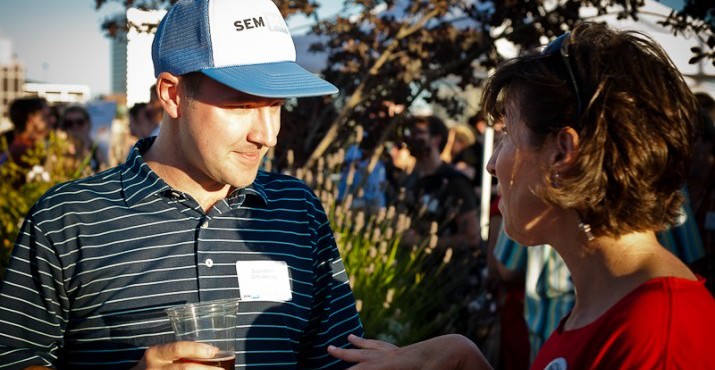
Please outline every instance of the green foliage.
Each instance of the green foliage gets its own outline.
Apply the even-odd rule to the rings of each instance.
[[[439,275],[444,272],[445,263],[433,264],[430,256],[433,252],[432,247],[423,245],[410,247],[400,245],[400,234],[408,223],[408,216],[402,215],[395,217],[394,208],[382,209],[363,224],[364,212],[360,211],[354,213],[347,210],[345,205],[331,207],[329,213],[334,224],[336,236],[350,279],[367,337],[382,339],[400,345],[404,345],[428,338],[442,332],[449,324],[449,310],[441,311],[450,287],[439,284]],[[437,241],[434,234],[431,239]]]
[[[311,169],[299,168],[291,173],[312,187],[321,200],[330,220],[350,281],[367,337],[382,339],[402,346],[446,332],[453,332],[453,311],[456,306],[448,298],[463,281],[452,279],[445,275],[452,253],[438,253],[435,249],[438,240],[435,226],[427,238],[418,245],[406,246],[400,243],[401,234],[410,227],[414,220],[412,216],[399,212],[395,206],[375,210],[357,206],[352,201],[354,195],[348,194],[342,202],[336,202],[338,193],[336,185],[343,162],[343,150],[319,160]]]
[[[4,275],[10,253],[24,218],[36,201],[49,189],[56,184],[77,178],[88,173],[87,160],[79,161],[67,154],[71,152],[71,145],[64,136],[52,132],[46,142],[40,141],[21,158],[22,164],[10,159],[0,166],[0,195],[0,235],[2,242],[0,249],[0,277]],[[7,144],[3,139],[2,152],[6,153]]]

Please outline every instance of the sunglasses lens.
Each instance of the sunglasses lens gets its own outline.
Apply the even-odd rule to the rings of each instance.
[[[67,127],[72,127],[76,125],[79,126],[79,125],[83,125],[85,122],[85,120],[81,119],[72,119],[68,120],[64,120],[64,126]]]
[[[560,52],[563,44],[567,37],[569,37],[569,33],[567,32],[558,37],[550,42],[544,49],[542,53],[545,55],[551,55]]]

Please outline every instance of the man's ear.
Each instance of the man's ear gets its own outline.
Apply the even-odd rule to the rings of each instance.
[[[179,77],[167,72],[161,72],[157,78],[156,87],[158,101],[159,100],[163,108],[170,118],[177,119],[180,115],[179,102],[180,104],[180,97],[178,93],[178,89]]]
[[[550,159],[552,168],[558,173],[567,172],[575,163],[580,147],[579,135],[575,129],[569,126],[566,126],[557,132],[554,139],[554,151]]]

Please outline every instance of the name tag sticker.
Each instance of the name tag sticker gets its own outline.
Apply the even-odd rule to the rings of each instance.
[[[290,280],[288,267],[285,261],[236,261],[236,268],[241,298],[243,301],[277,301],[281,302],[288,301],[292,298],[290,284]]]

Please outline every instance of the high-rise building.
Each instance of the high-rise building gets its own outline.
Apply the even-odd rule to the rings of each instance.
[[[125,97],[123,102],[129,107],[138,102],[145,102],[149,100],[149,88],[155,81],[151,56],[151,46],[156,26],[166,12],[165,10],[142,10],[135,8],[129,8],[126,13],[126,20],[129,26],[127,31],[118,31],[111,41],[112,81],[112,95]]]
[[[126,88],[127,106],[130,107],[136,103],[149,101],[149,92],[150,88],[156,81],[154,74],[151,52],[151,48],[156,27],[166,12],[165,10],[150,10],[146,11],[134,8],[129,8],[126,14],[130,26],[127,37],[126,53],[127,57],[126,61],[127,65],[126,71]]]
[[[127,34],[123,31],[118,31],[115,37],[111,38],[111,93],[114,95],[126,95],[127,91]]]

